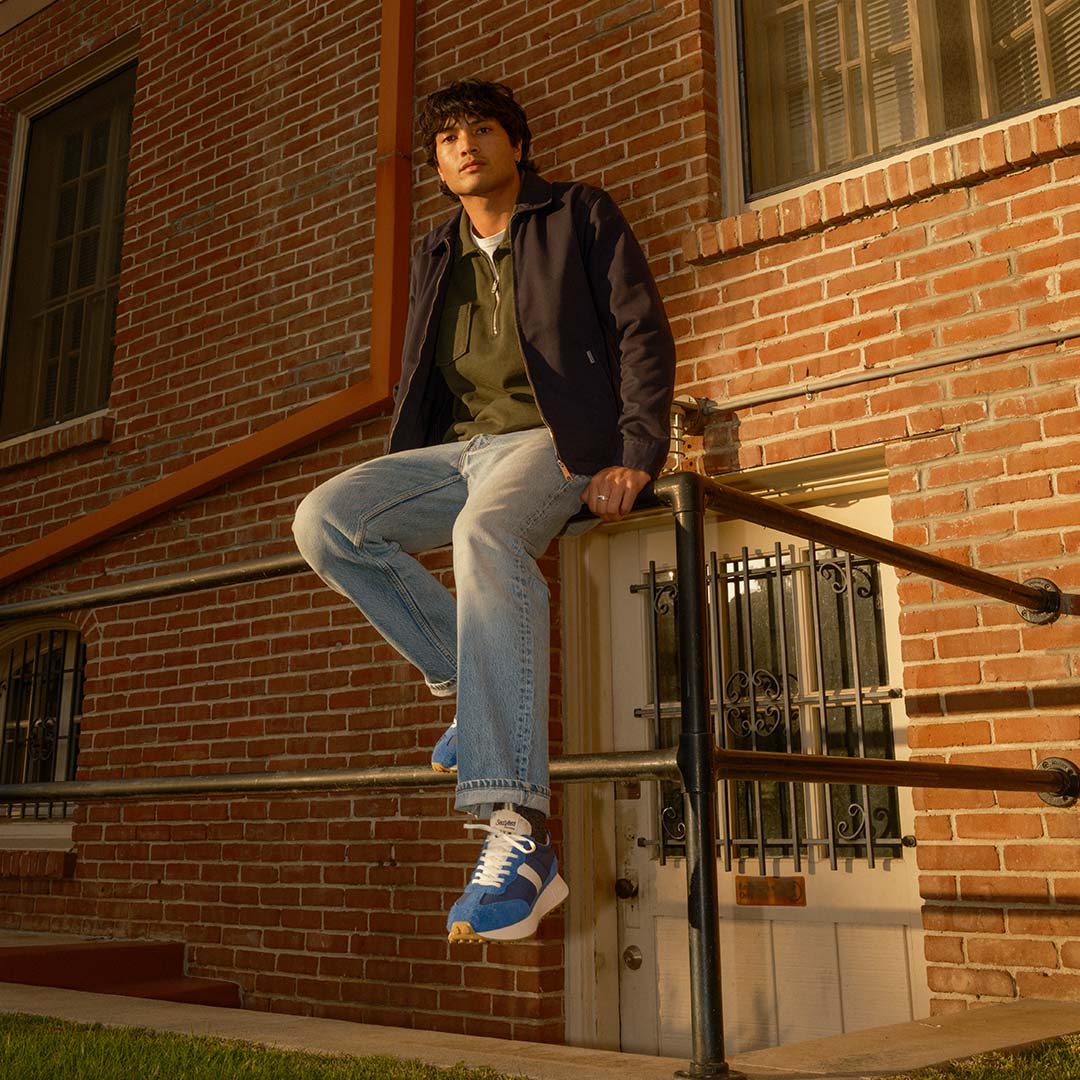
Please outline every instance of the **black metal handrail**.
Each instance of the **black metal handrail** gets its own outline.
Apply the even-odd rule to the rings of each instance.
[[[987,784],[1000,790],[1034,790],[1042,784],[1041,776],[1054,776],[1053,785],[1039,792],[1050,805],[1072,806],[1080,795],[1080,769],[1065,759],[1050,759],[1038,770],[1017,770],[920,762],[905,762],[720,750],[710,729],[706,563],[704,537],[705,506],[829,545],[839,547],[989,595],[1030,605],[1024,617],[1050,621],[1063,613],[1077,613],[1075,597],[1064,598],[1055,585],[1018,587],[1011,582],[821,519],[736,490],[693,473],[680,473],[661,478],[654,486],[656,496],[671,507],[675,521],[682,730],[677,758],[684,786],[691,990],[692,1060],[688,1071],[679,1075],[697,1078],[730,1077],[724,1049],[719,936],[718,873],[716,856],[717,811],[716,784],[722,778],[846,781],[860,783],[888,782],[902,785],[956,787]]]
[[[871,558],[884,563],[1016,605],[1025,619],[1036,622],[1051,622],[1062,614],[1080,614],[1080,596],[1063,593],[1054,583],[1040,577],[1021,584],[990,573],[785,506],[772,500],[750,494],[704,477],[697,477],[695,482],[700,488],[700,496],[709,507],[726,515]],[[681,490],[685,485],[681,478],[690,473],[657,481],[656,492]],[[679,489],[667,483],[672,479],[678,480]]]
[[[1050,622],[1064,614],[1080,614],[1078,599],[1044,580],[1019,584],[746,494],[693,473],[676,473],[654,484],[655,499],[671,508],[675,519],[682,731],[677,747],[654,751],[575,755],[551,761],[551,779],[567,783],[619,779],[682,780],[686,810],[686,861],[691,1003],[692,1061],[676,1076],[705,1078],[733,1076],[724,1054],[720,967],[716,788],[721,778],[1004,790],[1036,792],[1051,806],[1072,806],[1080,797],[1080,770],[1069,760],[1049,757],[1036,769],[1025,769],[720,749],[711,730],[706,645],[708,641],[704,519],[706,507],[912,571],[1019,605],[1025,619]],[[135,777],[55,783],[0,785],[0,801],[73,800],[81,801],[230,794],[260,796],[284,793],[439,787],[455,783],[454,775],[433,773],[426,765],[329,770]],[[249,562],[1,607],[0,619],[183,591],[303,570],[305,565],[294,555]]]

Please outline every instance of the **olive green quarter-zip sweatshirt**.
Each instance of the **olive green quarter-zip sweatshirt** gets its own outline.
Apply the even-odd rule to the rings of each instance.
[[[454,421],[445,434],[444,441],[467,440],[478,434],[501,434],[544,426],[530,386],[518,338],[514,310],[514,286],[509,229],[491,259],[476,245],[468,215],[462,212],[459,231],[454,240],[448,290],[441,317],[435,355],[436,365],[455,399]]]

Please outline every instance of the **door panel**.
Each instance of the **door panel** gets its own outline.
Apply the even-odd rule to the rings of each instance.
[[[928,1009],[914,853],[908,846],[914,814],[908,789],[733,784],[719,796],[730,834],[719,855],[722,971],[727,1052],[737,1052],[911,1019]],[[717,553],[709,616],[725,643],[713,666],[714,718],[724,717],[726,745],[748,749],[907,757],[905,722],[899,688],[898,608],[892,571],[812,552],[804,542],[737,521],[708,525],[705,549]],[[685,872],[678,841],[679,821],[659,784],[617,785],[615,843],[618,872],[637,887],[632,899],[618,901],[622,1049],[684,1057],[690,1048]],[[672,531],[668,525],[612,534],[609,539],[611,695],[615,749],[672,745],[679,723],[670,629],[675,559]],[[802,878],[805,907],[745,906],[737,903],[735,876]],[[889,535],[887,498],[814,511],[881,535]],[[877,837],[867,858],[867,829]],[[726,690],[723,710],[715,695],[718,686]]]
[[[843,1030],[842,1022],[840,974],[837,962],[836,934],[833,925],[821,922],[795,923],[777,920],[771,922],[774,946],[780,959],[778,965],[781,976],[776,980],[779,1023],[779,1043],[783,1044],[830,1035]]]

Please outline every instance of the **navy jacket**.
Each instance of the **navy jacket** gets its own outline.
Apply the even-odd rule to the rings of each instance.
[[[590,475],[608,466],[622,465],[658,475],[669,451],[668,430],[676,351],[666,314],[645,258],[629,226],[611,198],[602,190],[580,183],[548,183],[532,171],[526,172],[510,227],[516,323],[527,373],[542,417],[552,436],[561,466],[568,473]],[[441,443],[453,419],[453,398],[433,363],[453,244],[462,210],[421,241],[412,260],[409,314],[389,445],[390,452]]]

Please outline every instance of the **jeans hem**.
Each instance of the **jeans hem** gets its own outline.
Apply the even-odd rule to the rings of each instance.
[[[456,792],[455,809],[482,817],[490,817],[497,805],[511,804],[537,810],[545,814],[549,814],[551,800],[550,789],[511,781],[487,782],[470,781],[467,785],[459,785]]]

